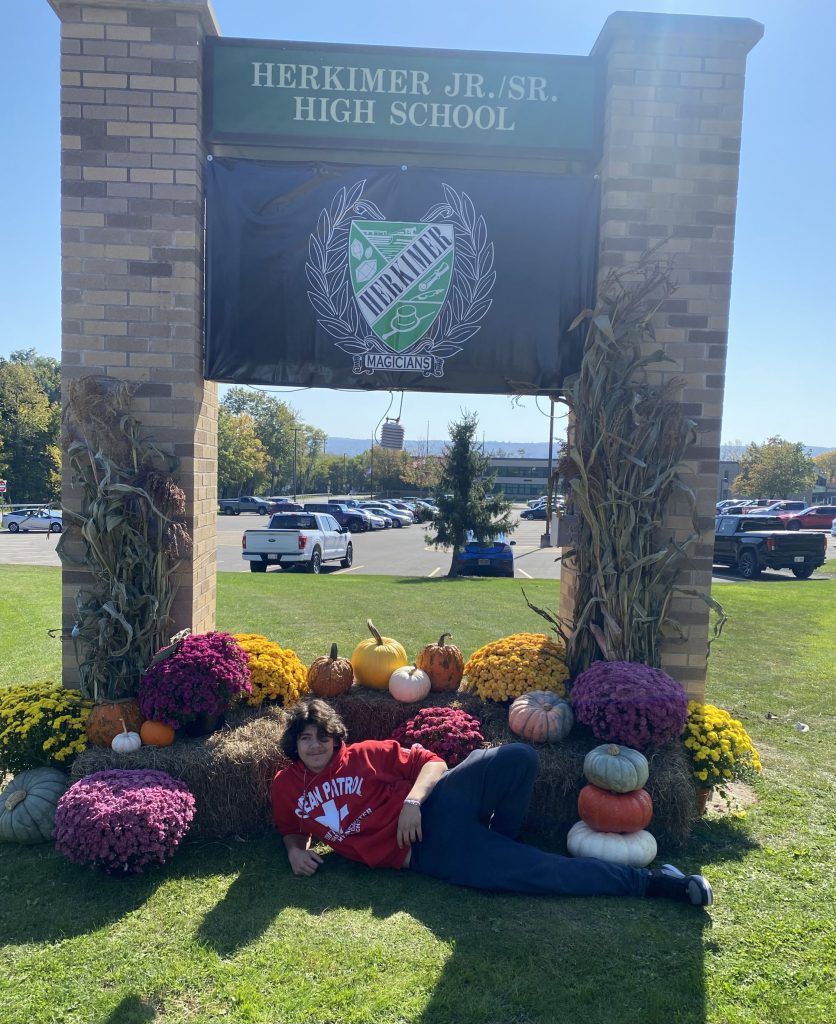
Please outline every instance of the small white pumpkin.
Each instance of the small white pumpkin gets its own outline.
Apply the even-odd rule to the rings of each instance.
[[[570,830],[567,837],[567,847],[571,856],[591,857],[638,868],[645,867],[655,858],[657,851],[657,844],[653,835],[645,830],[622,834],[595,831],[583,821],[578,821]]]
[[[116,734],[111,743],[112,749],[117,753],[123,754],[132,753],[139,749],[143,745],[139,733],[128,731],[124,719],[120,718],[122,725],[122,732]]]
[[[410,703],[422,700],[431,692],[431,680],[428,674],[415,666],[406,665],[396,669],[389,677],[389,692],[398,701]]]

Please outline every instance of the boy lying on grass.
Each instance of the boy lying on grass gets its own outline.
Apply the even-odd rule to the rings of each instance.
[[[274,776],[271,793],[274,820],[283,839],[294,875],[312,876],[324,861],[310,846],[312,838],[325,842],[338,854],[373,867],[408,869],[455,884],[486,890],[570,896],[631,896],[662,897],[705,907],[713,902],[712,887],[702,875],[686,875],[670,864],[658,870],[638,869],[593,858],[566,858],[517,841],[540,763],[534,749],[520,742],[474,752],[451,770],[440,757],[417,745],[406,751],[395,740],[346,743],[347,729],[337,713],[324,700],[312,699],[295,706],[282,740],[282,750],[292,763]]]

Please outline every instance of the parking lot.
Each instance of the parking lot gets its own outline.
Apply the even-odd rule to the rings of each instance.
[[[436,550],[427,544],[424,526],[416,525],[404,528],[354,535],[354,564],[349,570],[341,569],[338,563],[323,565],[323,574],[364,574],[432,577],[446,575],[450,561],[450,553],[442,549]],[[540,538],[545,528],[544,521],[521,521],[511,538],[514,542],[515,576],[520,579],[560,578],[560,563],[555,561],[560,549],[540,547]],[[0,533],[0,563],[59,566],[60,562],[55,550],[59,535],[42,533],[21,533],[14,535],[3,529]],[[217,522],[217,571],[249,572],[248,564],[241,558],[241,537],[245,529],[259,529],[268,526],[265,518],[250,513],[235,517],[219,516]],[[718,568],[715,572],[714,582],[745,582],[732,571]],[[781,572],[765,572],[762,579],[795,579],[787,569]],[[836,539],[828,534],[828,558],[836,559]],[[270,573],[280,573],[284,570],[270,568]]]

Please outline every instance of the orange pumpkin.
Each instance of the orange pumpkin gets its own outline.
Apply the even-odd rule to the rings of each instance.
[[[431,692],[441,692],[457,690],[463,677],[464,663],[462,655],[458,647],[452,644],[445,644],[445,637],[452,639],[451,633],[443,633],[436,644],[426,645],[419,654],[416,663],[416,667],[422,670],[430,677],[431,687]]]
[[[651,821],[653,814],[653,805],[651,796],[644,788],[623,794],[615,794],[589,783],[581,789],[578,800],[579,813],[584,822],[596,831],[616,833],[630,833],[644,829]]]
[[[329,656],[319,657],[312,662],[307,674],[307,682],[309,689],[319,697],[326,698],[342,695],[350,689],[354,680],[354,672],[351,662],[347,659],[338,657],[336,643],[332,643]]]
[[[150,720],[146,720],[142,725],[140,731],[140,737],[144,745],[163,747],[173,744],[176,735],[175,730],[170,726],[164,723]]]
[[[122,719],[128,731],[138,732],[143,721],[143,717],[136,699],[127,699],[119,701],[104,701],[94,706],[87,720],[86,729],[88,739],[91,744],[109,748],[115,736],[123,731]]]

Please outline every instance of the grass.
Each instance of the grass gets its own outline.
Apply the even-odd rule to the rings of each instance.
[[[692,871],[702,866],[713,882],[717,901],[709,915],[680,905],[611,899],[545,900],[467,892],[409,874],[373,873],[329,854],[318,876],[295,880],[275,837],[185,845],[168,867],[117,882],[68,865],[48,847],[0,847],[0,936],[6,944],[0,981],[0,1019],[4,1024],[178,1022],[446,1024],[558,1024],[604,1018],[611,1024],[804,1024],[835,1019],[836,930],[833,923],[834,718],[836,581],[767,581],[724,586],[720,596],[731,620],[711,656],[708,698],[735,711],[753,735],[766,763],[759,804],[744,815],[703,821],[678,863]],[[333,637],[348,654],[367,616],[412,649],[450,627],[466,651],[500,633],[539,628],[513,581],[403,581],[370,577],[275,578],[219,576],[218,627],[261,631],[297,648],[305,660],[326,650]],[[0,593],[16,595],[0,605],[5,662],[48,670],[58,662],[42,633],[57,606],[57,571],[0,567]],[[525,586],[535,603],[556,604],[555,584],[535,580]]]

